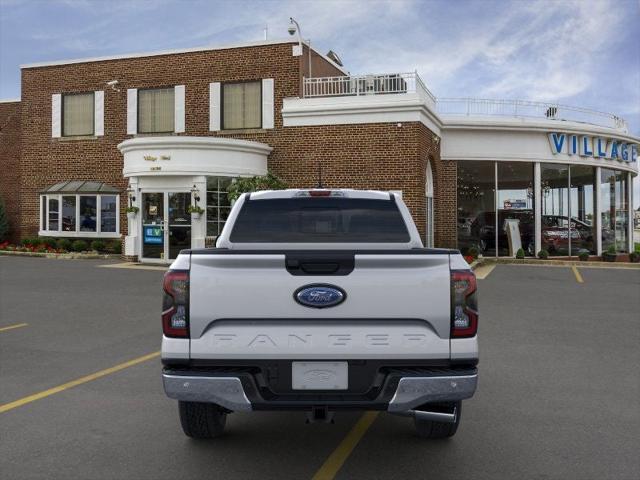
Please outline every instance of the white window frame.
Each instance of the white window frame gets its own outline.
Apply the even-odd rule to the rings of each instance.
[[[94,194],[86,193],[60,193],[58,194],[42,194],[39,196],[40,206],[39,204],[41,222],[40,227],[45,223],[46,229],[44,230],[40,229],[37,235],[42,236],[72,238],[120,238],[120,195],[113,193]],[[94,232],[80,230],[80,197],[96,197],[96,231]],[[101,232],[101,220],[102,196],[116,196],[116,232]],[[63,231],[61,210],[62,206],[62,197],[68,197],[72,196],[76,198],[76,227],[75,231]],[[49,198],[58,199],[58,230],[49,230]],[[42,212],[42,199],[44,196],[45,200],[46,211]],[[44,223],[42,220],[44,215]]]

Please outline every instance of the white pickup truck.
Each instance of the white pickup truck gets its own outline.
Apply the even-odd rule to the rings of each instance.
[[[392,192],[313,189],[272,191],[243,194],[236,202],[215,248],[183,250],[164,277],[162,361],[164,390],[169,397],[179,400],[180,421],[186,436],[208,439],[222,434],[228,413],[268,410],[305,410],[308,421],[331,421],[335,410],[378,410],[413,417],[418,434],[429,439],[454,436],[460,422],[461,400],[472,397],[476,389],[478,360],[476,278],[457,250],[424,248],[409,212],[402,200]]]

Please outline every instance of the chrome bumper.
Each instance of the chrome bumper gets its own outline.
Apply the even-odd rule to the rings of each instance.
[[[395,393],[388,406],[388,411],[394,413],[408,411],[426,403],[439,402],[450,402],[462,400],[472,397],[477,387],[477,374],[475,375],[460,376],[424,377],[405,377],[401,378]]]
[[[239,378],[235,377],[219,377],[187,376],[163,374],[163,381],[165,393],[171,398],[183,401],[215,403],[223,407],[232,411],[252,411],[252,406],[244,391],[243,387]]]
[[[388,404],[387,411],[391,413],[408,412],[426,403],[441,402],[454,402],[472,397],[477,387],[477,375],[470,375],[417,377],[402,377],[399,381],[397,389]],[[164,390],[169,398],[184,401],[214,403],[232,411],[252,411],[252,404],[244,390],[240,378],[236,377],[214,377],[190,375],[175,375],[163,373]]]

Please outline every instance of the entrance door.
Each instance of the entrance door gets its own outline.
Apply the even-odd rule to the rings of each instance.
[[[142,243],[141,254],[142,261],[159,262],[168,262],[176,258],[180,250],[191,247],[191,218],[187,210],[190,200],[190,193],[180,192],[143,192],[142,197],[142,226],[141,239]]]

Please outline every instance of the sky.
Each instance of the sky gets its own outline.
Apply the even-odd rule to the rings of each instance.
[[[0,0],[0,99],[20,97],[20,64],[44,61],[264,40],[266,26],[269,39],[285,39],[290,15],[300,23],[302,33],[320,52],[337,51],[350,73],[418,72],[430,90],[438,97],[471,97],[551,101],[613,113],[628,120],[631,134],[640,136],[640,0],[379,0],[255,1],[223,0]],[[640,180],[634,184],[636,207],[640,202]]]

